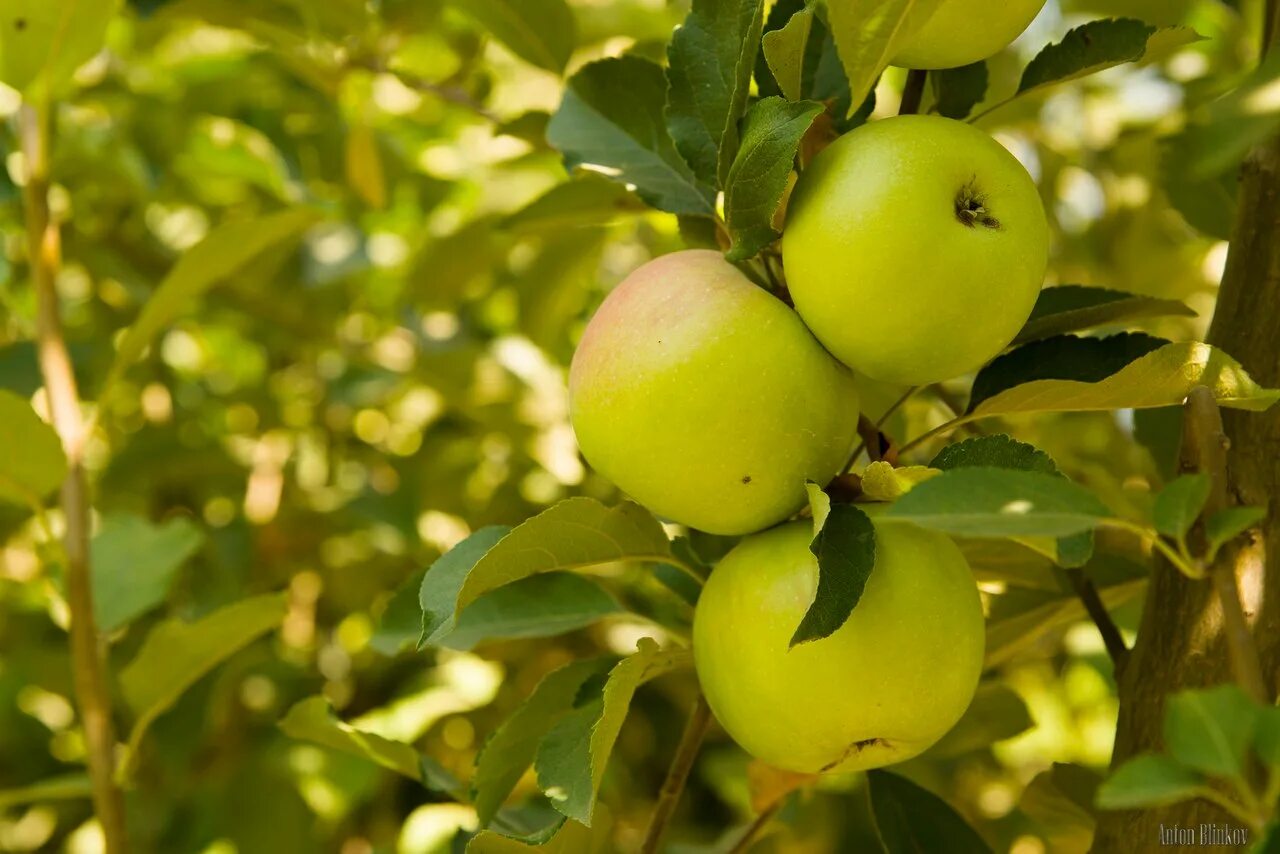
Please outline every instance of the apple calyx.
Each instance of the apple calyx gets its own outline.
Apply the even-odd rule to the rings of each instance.
[[[974,228],[979,225],[995,230],[1000,229],[1001,223],[985,208],[986,196],[978,190],[975,181],[971,181],[960,188],[955,198],[955,214],[959,222],[969,228]]]

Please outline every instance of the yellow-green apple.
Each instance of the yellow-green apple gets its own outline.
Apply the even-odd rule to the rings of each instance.
[[[784,266],[796,309],[819,340],[840,360],[874,380],[923,385],[970,372],[998,354],[1020,330],[1035,302],[1047,265],[1049,235],[1045,214],[1034,181],[1015,157],[983,131],[964,123],[940,117],[907,115],[869,123],[836,140],[816,158],[800,178],[789,209],[783,237]]]
[[[950,538],[905,523],[873,518],[877,541],[875,564],[861,599],[843,626],[828,637],[789,648],[789,642],[815,595],[818,565],[809,548],[814,532],[809,522],[794,522],[742,540],[713,571],[697,603],[692,641],[697,671],[707,702],[726,731],[748,752],[772,766],[807,773],[869,769],[906,760],[929,748],[959,720],[973,697],[983,664],[984,624],[980,597],[965,558]]]
[[[1045,0],[943,0],[935,13],[898,48],[893,60],[895,66],[920,69],[945,69],[968,65],[996,54],[1020,35],[1033,20],[1045,4]]]
[[[804,504],[806,479],[824,483],[837,473],[849,455],[857,432],[858,398],[851,373],[824,350],[789,306],[753,283],[718,253],[695,249],[664,256],[642,266],[609,294],[587,327],[573,357],[570,374],[570,412],[580,448],[593,467],[659,516],[716,534],[741,534],[760,530],[787,518]]]

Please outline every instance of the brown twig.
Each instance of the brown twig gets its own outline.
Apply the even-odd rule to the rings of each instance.
[[[61,261],[59,228],[50,215],[49,196],[47,113],[30,105],[22,107],[19,118],[21,144],[26,166],[26,180],[23,193],[30,269],[37,297],[37,343],[38,359],[53,424],[64,446],[69,469],[60,494],[65,521],[64,547],[67,600],[70,613],[70,643],[75,693],[84,730],[94,809],[102,826],[107,854],[123,854],[128,848],[122,793],[114,780],[116,744],[103,642],[95,624],[90,571],[90,500],[82,456],[85,436],[76,381],[64,338],[55,283]]]
[[[928,74],[927,70],[919,69],[912,69],[908,73],[903,92],[898,115],[908,115],[918,113],[922,100]]]
[[[1122,635],[1102,600],[1096,587],[1080,568],[1066,569],[1066,574],[1076,594],[1101,635],[1107,652],[1113,663],[1114,669],[1118,672],[1124,664],[1129,652]]]
[[[780,798],[760,813],[734,846],[729,850],[729,854],[743,854],[749,850],[751,846],[780,810],[786,798]]]
[[[1226,455],[1229,444],[1225,434],[1220,410],[1210,389],[1197,385],[1187,397],[1183,413],[1182,469],[1205,473],[1210,477],[1211,489],[1201,517],[1207,518],[1231,505]],[[1234,561],[1237,549],[1230,544],[1222,548],[1208,572],[1223,613],[1223,627],[1234,677],[1249,694],[1262,703],[1270,704],[1257,647],[1246,618],[1239,594]],[[1198,525],[1191,535],[1201,541],[1195,544],[1197,552],[1203,552],[1203,525]]]
[[[688,718],[678,746],[659,794],[641,850],[642,854],[657,854],[662,838],[683,792],[686,783],[711,722],[710,709],[703,695],[700,693]]]

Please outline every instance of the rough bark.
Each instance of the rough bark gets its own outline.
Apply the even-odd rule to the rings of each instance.
[[[1187,580],[1169,566],[1158,566],[1153,574],[1137,642],[1118,679],[1120,710],[1112,767],[1141,752],[1160,749],[1165,697],[1176,690],[1217,684],[1234,678],[1221,606],[1212,582]],[[1251,151],[1241,173],[1238,210],[1228,260],[1208,340],[1237,358],[1256,380],[1268,387],[1280,387],[1280,141],[1277,137]],[[1224,559],[1222,582],[1238,584],[1246,619],[1258,646],[1267,696],[1274,700],[1280,664],[1280,407],[1263,414],[1230,411],[1223,413],[1228,495],[1237,503],[1270,506],[1259,534],[1231,551]],[[1224,813],[1201,800],[1160,809],[1106,814],[1100,820],[1093,850],[1107,853],[1170,850],[1159,845],[1159,825],[1195,826],[1203,822],[1229,822]],[[1184,439],[1184,467],[1202,468],[1205,454],[1216,453],[1213,436],[1187,435]]]

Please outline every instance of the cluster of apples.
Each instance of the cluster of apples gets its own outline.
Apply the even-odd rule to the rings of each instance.
[[[942,117],[908,115],[868,123],[832,143],[801,173],[787,211],[781,253],[794,310],[714,252],[692,250],[661,257],[642,266],[610,293],[583,333],[570,372],[571,417],[582,453],[597,470],[661,517],[717,535],[747,535],[715,569],[701,594],[694,625],[694,652],[702,688],[721,725],[751,753],[776,766],[809,773],[877,767],[917,755],[946,733],[968,707],[980,675],[984,643],[981,601],[965,558],[950,538],[871,515],[877,538],[876,564],[856,610],[831,637],[791,648],[788,642],[814,598],[818,572],[810,520],[786,521],[805,505],[807,480],[824,485],[844,468],[858,435],[859,407],[856,373],[883,382],[918,386],[969,373],[999,353],[1013,339],[1032,309],[1047,266],[1049,230],[1035,183],[1015,157],[980,129]],[[947,0],[933,19],[904,47],[896,62],[914,68],[941,68],[971,63],[1001,49],[1027,26],[1044,0],[1009,0],[997,14],[986,0]]]

